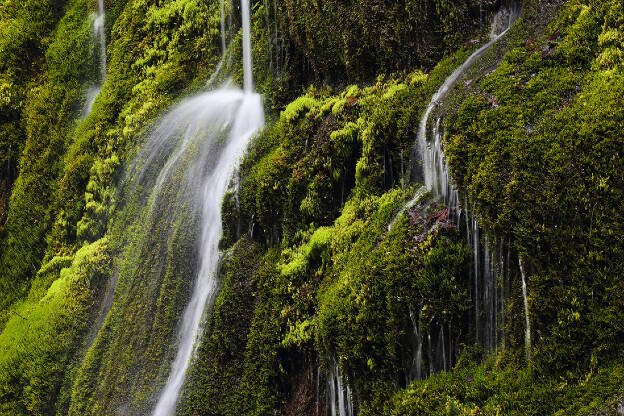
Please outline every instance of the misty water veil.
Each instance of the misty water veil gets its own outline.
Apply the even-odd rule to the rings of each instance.
[[[250,139],[265,124],[261,97],[253,92],[249,13],[249,0],[242,0],[241,5],[243,17],[243,44],[244,90],[233,89],[226,86],[214,91],[186,100],[168,114],[149,141],[147,146],[156,145],[150,151],[149,160],[153,154],[162,154],[162,145],[171,147],[171,139],[177,135],[183,137],[159,173],[152,198],[159,198],[158,189],[168,178],[169,173],[180,167],[175,165],[186,159],[190,148],[200,157],[190,165],[188,181],[195,182],[187,189],[201,198],[196,202],[201,214],[201,228],[199,256],[199,271],[190,300],[183,313],[179,333],[178,351],[171,368],[171,373],[154,411],[154,416],[163,416],[173,414],[197,338],[201,332],[201,322],[206,306],[214,299],[217,286],[217,268],[219,260],[218,242],[221,235],[221,201],[227,190],[236,167]]]

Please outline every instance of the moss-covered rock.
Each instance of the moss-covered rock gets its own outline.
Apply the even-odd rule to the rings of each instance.
[[[444,119],[444,150],[455,183],[474,217],[495,242],[509,251],[510,265],[523,261],[527,271],[529,318],[533,331],[532,363],[524,359],[524,312],[519,270],[508,265],[503,342],[490,352],[476,345],[471,253],[455,213],[425,195],[408,207],[418,183],[419,162],[412,150],[421,113],[443,80],[483,42],[487,19],[502,2],[430,0],[252,2],[253,55],[257,89],[264,94],[270,124],[254,140],[223,203],[221,290],[207,318],[177,413],[193,415],[317,415],[327,408],[325,378],[337,371],[351,388],[356,409],[361,415],[454,414],[588,414],[615,409],[621,393],[623,326],[622,163],[624,14],[620,0],[524,1],[520,22],[478,62],[433,111]],[[196,275],[199,212],[177,185],[184,176],[183,167],[174,172],[157,199],[152,194],[155,176],[134,177],[143,145],[160,113],[185,95],[213,87],[230,76],[239,84],[242,78],[239,4],[223,2],[226,50],[221,50],[221,2],[193,0],[106,0],[107,78],[90,114],[82,120],[78,112],[95,63],[91,29],[94,1],[0,0],[0,351],[0,414],[148,414],[157,399],[175,353],[178,322]]]

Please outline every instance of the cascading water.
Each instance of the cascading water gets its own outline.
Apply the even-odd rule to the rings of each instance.
[[[107,57],[106,53],[105,22],[105,17],[104,0],[98,0],[98,10],[93,19],[93,35],[97,45],[97,50],[99,69],[99,79],[92,85],[88,87],[85,99],[85,102],[81,116],[86,117],[91,111],[94,100],[100,92],[104,83],[106,76],[106,67]]]
[[[169,377],[153,412],[153,416],[166,416],[174,414],[180,391],[184,382],[186,371],[192,358],[196,341],[201,331],[201,321],[205,310],[215,297],[218,284],[216,278],[219,256],[218,243],[222,232],[221,221],[221,203],[237,165],[250,139],[265,123],[261,97],[253,92],[251,56],[249,0],[242,0],[243,30],[243,41],[244,91],[225,87],[185,101],[170,113],[160,126],[161,132],[157,135],[159,139],[174,137],[182,133],[182,142],[166,166],[177,165],[186,153],[193,152],[196,146],[205,147],[202,142],[209,140],[215,141],[224,136],[226,140],[214,165],[206,168],[209,172],[202,179],[200,207],[201,213],[200,261],[198,274],[189,303],[186,307],[179,326],[178,349],[172,365]],[[171,169],[166,168],[161,171],[161,175],[169,175]],[[194,173],[201,175],[201,169]],[[158,183],[165,181],[159,177]]]
[[[457,192],[451,184],[449,171],[443,154],[442,145],[443,133],[440,128],[442,119],[438,118],[433,124],[432,140],[428,140],[428,129],[429,119],[432,112],[446,96],[455,85],[460,77],[464,75],[481,56],[506,34],[518,16],[518,11],[513,6],[510,10],[504,9],[498,12],[494,19],[490,35],[490,40],[476,51],[458,68],[448,77],[432,98],[425,111],[420,121],[417,140],[420,155],[422,162],[425,185],[436,197],[441,199],[451,208],[456,208],[458,203]],[[502,21],[506,23],[503,27]]]
[[[327,381],[327,405],[330,410],[326,413],[332,416],[353,416],[354,412],[352,396],[352,392],[348,384],[344,382],[337,363],[335,363],[330,370]]]
[[[466,61],[449,76],[431,99],[420,121],[417,136],[417,147],[422,165],[422,170],[426,189],[432,193],[433,197],[444,203],[448,207],[451,214],[459,212],[459,195],[452,183],[450,173],[444,156],[442,143],[444,135],[442,124],[443,119],[440,115],[430,124],[430,119],[433,112],[465,73],[469,70],[478,59],[506,34],[519,15],[519,10],[512,4],[511,8],[500,10],[493,19],[489,41],[468,57]],[[496,347],[498,330],[497,309],[500,298],[497,294],[496,276],[491,259],[496,255],[489,251],[487,234],[485,237],[484,250],[480,250],[482,234],[475,218],[469,218],[467,200],[464,204],[464,216],[466,220],[466,231],[468,244],[473,248],[474,258],[473,278],[475,301],[475,333],[476,341],[489,349]],[[450,366],[453,352],[449,347],[448,351],[444,348],[445,342],[444,328],[441,324],[438,330],[439,344],[443,348],[435,354],[441,355],[437,369],[444,369]],[[399,215],[416,202],[423,192],[420,188],[413,199],[400,210]],[[434,369],[433,357],[430,352],[429,363],[429,370],[431,374]],[[411,370],[420,378],[421,368]],[[449,345],[453,336],[449,328]],[[418,334],[417,338],[421,338],[423,334]],[[423,347],[419,342],[418,349]],[[422,365],[418,359],[418,366]],[[429,340],[432,334],[428,334]],[[419,350],[415,354],[419,356]]]

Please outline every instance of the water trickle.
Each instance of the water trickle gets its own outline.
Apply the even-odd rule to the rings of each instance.
[[[99,78],[93,82],[95,83],[88,87],[86,94],[85,101],[82,113],[82,117],[86,117],[91,111],[93,103],[100,92],[104,83],[106,76],[106,64],[107,60],[106,49],[105,26],[105,17],[104,0],[98,0],[98,8],[97,12],[93,18],[93,36],[97,43],[99,71]]]
[[[485,322],[484,335],[484,342],[486,349],[490,350],[493,346],[492,336],[493,328],[493,316],[491,308],[492,302],[492,292],[491,288],[492,284],[492,278],[490,258],[489,235],[486,233],[484,240],[484,254],[483,275],[484,297],[483,301],[484,305]]]
[[[433,376],[434,372],[433,358],[432,349],[431,332],[427,333],[428,348],[429,376]]]
[[[98,0],[98,10],[96,18],[94,21],[94,33],[98,41],[99,51],[99,60],[101,82],[105,79],[106,75],[106,65],[107,57],[106,53],[105,22],[105,12],[103,0]]]
[[[440,368],[444,370],[445,371],[447,371],[446,353],[445,338],[444,331],[444,327],[442,324],[440,328],[439,339],[439,343],[438,350],[440,350],[441,348],[442,354],[442,364]]]
[[[507,288],[509,284],[510,262],[510,248],[508,243],[506,251],[506,255],[504,261],[504,270],[502,286],[503,294],[503,302],[501,302],[502,306],[501,305],[502,335],[501,337],[502,341],[502,348],[505,349],[505,319],[506,313],[504,300],[509,292]]]
[[[480,311],[480,262],[479,243],[480,245],[479,228],[476,219],[472,219],[472,241],[471,245],[474,255],[473,259],[474,267],[473,275],[474,279],[474,290],[475,296],[474,300],[475,314],[475,334],[476,342],[480,343],[481,339],[480,334],[480,324],[481,320]]]
[[[320,415],[320,380],[321,374],[320,376],[321,369],[320,364],[317,368],[316,381],[316,415]]]
[[[243,33],[243,54],[244,92],[249,93],[253,91],[252,61],[251,50],[250,25],[250,11],[249,0],[241,0],[242,15],[243,21],[242,27]]]
[[[196,171],[192,165],[190,174],[202,177],[201,196],[199,203],[201,214],[200,259],[199,270],[189,303],[186,307],[180,323],[177,354],[173,362],[168,380],[155,407],[154,416],[166,416],[174,414],[179,394],[185,379],[186,371],[192,359],[196,342],[201,332],[201,322],[207,305],[212,303],[218,289],[217,272],[219,257],[218,243],[222,233],[221,220],[221,202],[227,190],[237,165],[250,139],[265,123],[261,96],[252,92],[251,55],[249,33],[249,0],[241,0],[243,12],[244,60],[245,82],[243,91],[226,87],[186,100],[169,114],[156,130],[157,136],[156,142],[166,146],[168,140],[182,136],[181,144],[162,170],[157,183],[164,182],[163,176],[169,176],[170,167],[181,162],[182,156],[200,147],[202,166]],[[225,137],[226,141],[212,166],[203,166],[218,142]],[[207,168],[208,174],[201,175]]]
[[[431,99],[419,123],[416,145],[421,162],[425,188],[432,193],[433,197],[447,206],[451,215],[457,215],[456,219],[459,226],[463,214],[466,224],[466,240],[474,253],[472,274],[473,284],[475,325],[474,332],[476,342],[489,349],[496,348],[498,340],[498,304],[503,301],[497,295],[497,273],[493,265],[494,254],[490,251],[488,234],[481,231],[472,208],[472,218],[468,210],[469,202],[466,197],[463,204],[463,213],[459,208],[459,195],[451,180],[450,172],[443,151],[443,119],[440,115],[430,124],[431,115],[457,83],[483,54],[505,35],[519,16],[519,9],[514,4],[508,9],[501,9],[493,19],[489,41],[478,49],[448,77]],[[440,323],[441,351],[437,351],[437,355],[441,354],[443,359],[441,368],[446,369],[448,354],[448,363],[452,361],[453,350],[444,351],[444,325]],[[421,196],[423,191],[419,189],[414,198],[399,211],[399,216]],[[433,369],[432,353],[429,351],[429,370],[432,375]],[[429,350],[431,348],[431,333],[427,334]],[[453,336],[449,327],[449,346]],[[485,241],[481,242],[483,233]]]
[[[525,345],[527,360],[531,362],[531,333],[530,324],[529,309],[527,295],[527,288],[525,271],[522,258],[520,256],[519,261],[519,266],[521,275],[522,283],[522,290],[524,307],[525,317]]]
[[[420,329],[422,321],[421,318],[421,313],[419,313],[417,318],[413,310],[410,307],[409,312],[411,321],[416,342],[414,358],[413,357],[412,370],[413,374],[410,379],[415,379],[419,380],[422,379],[422,352],[423,342],[422,333]]]
[[[220,21],[221,37],[222,57],[222,61],[224,60],[227,48],[226,39],[225,15],[225,0],[220,0]]]
[[[226,15],[225,0],[220,0],[220,21],[221,41],[221,45],[222,51],[221,58],[209,80],[207,81],[206,86],[209,87],[213,87],[221,74],[223,68],[228,66],[228,59],[231,54],[228,55],[227,40],[227,36],[228,30],[226,26]]]
[[[464,75],[480,57],[500,39],[505,35],[519,16],[519,10],[514,5],[509,9],[501,9],[494,18],[491,29],[490,40],[467,58],[465,62],[451,74],[433,96],[426,109],[419,123],[416,144],[421,161],[424,180],[426,189],[432,192],[433,196],[445,203],[453,213],[458,211],[458,193],[452,183],[446,160],[444,156],[442,143],[443,139],[442,118],[438,117],[433,125],[431,138],[428,134],[429,119],[434,109],[438,107],[449,92],[456,84],[460,77]],[[401,213],[418,199],[419,189],[415,197],[407,203],[400,212]]]
[[[329,408],[327,413],[333,416],[353,416],[354,412],[352,392],[348,384],[344,382],[337,362],[335,362],[329,371],[327,383],[328,383],[327,390],[327,405]]]
[[[513,8],[509,10],[503,9],[497,14],[492,25],[490,40],[476,51],[459,67],[449,76],[435,94],[428,105],[420,121],[417,140],[419,152],[422,159],[422,166],[425,185],[435,196],[441,199],[451,208],[456,208],[457,202],[457,192],[450,180],[450,176],[442,149],[442,141],[443,135],[440,129],[441,118],[437,119],[433,126],[433,133],[430,141],[428,137],[428,122],[431,114],[457,82],[472,66],[495,42],[505,35],[518,16],[517,10]],[[504,27],[501,22],[505,22]]]
[[[427,192],[427,187],[423,186],[418,189],[418,190],[414,196],[410,201],[403,205],[399,211],[392,220],[388,226],[388,231],[391,231],[395,223],[408,208],[414,206],[423,195]]]

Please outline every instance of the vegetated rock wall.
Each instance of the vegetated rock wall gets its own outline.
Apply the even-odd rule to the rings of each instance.
[[[495,288],[503,294],[502,331],[493,350],[479,345],[471,275],[475,263],[461,218],[427,194],[402,212],[421,184],[409,183],[410,158],[420,117],[437,88],[477,48],[500,1],[434,1],[252,2],[253,67],[270,116],[269,126],[255,139],[223,204],[221,286],[177,409],[179,414],[250,415],[332,414],[329,404],[363,414],[589,414],[608,402],[614,413],[624,377],[622,362],[622,178],[622,5],[617,1],[524,1],[521,20],[468,73],[434,112],[443,118],[443,149],[463,203],[490,237],[490,265],[499,268]],[[107,78],[90,116],[77,121],[91,67],[91,1],[72,0],[62,4],[1,2],[0,29],[9,43],[0,60],[0,162],[3,184],[12,184],[0,254],[0,412],[8,414],[148,414],[175,352],[175,331],[196,271],[197,219],[183,215],[186,206],[158,206],[155,222],[142,222],[147,187],[128,193],[126,173],[160,114],[184,95],[203,89],[222,59],[220,2],[192,0],[156,3],[143,0],[106,1]],[[238,4],[224,3],[228,49],[217,80],[242,81]],[[530,324],[533,330],[532,363],[525,358],[525,317],[518,260],[525,261]],[[121,285],[95,339],[90,330],[102,320],[97,311],[113,275]],[[170,240],[155,232],[172,223]]]

